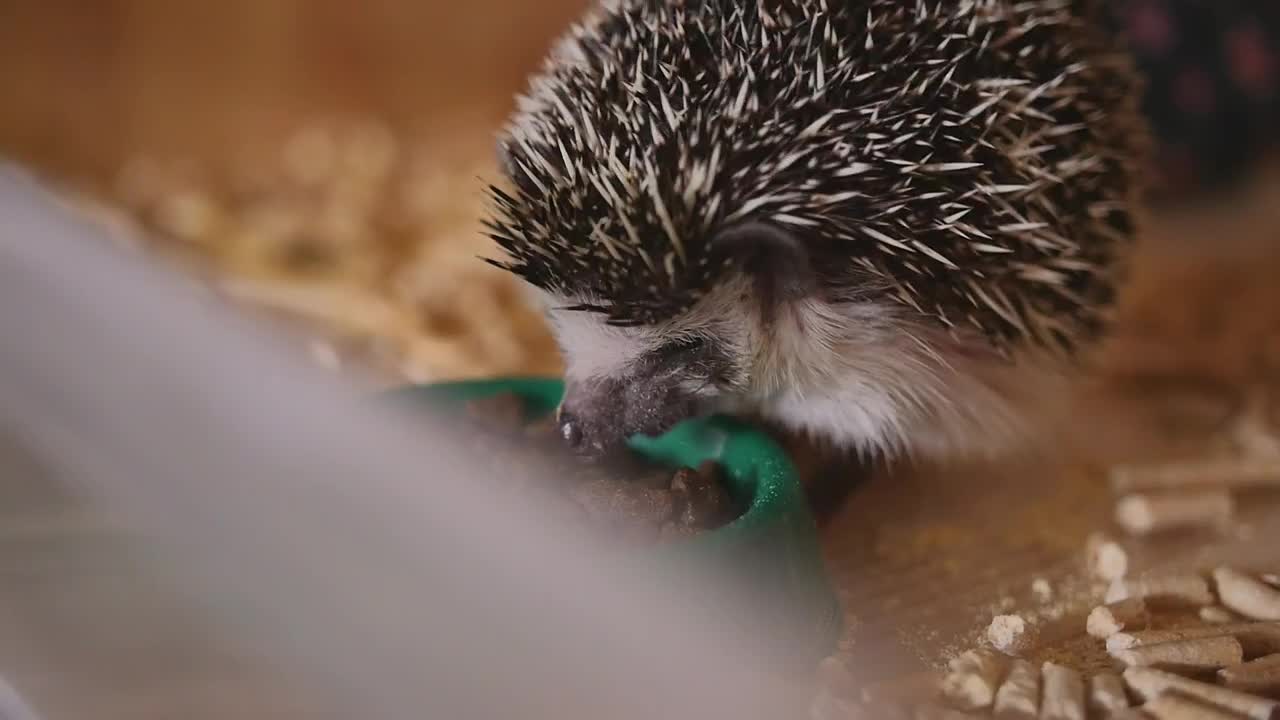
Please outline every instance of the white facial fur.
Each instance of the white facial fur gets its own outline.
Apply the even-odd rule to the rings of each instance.
[[[584,299],[547,297],[549,318],[565,355],[568,381],[625,376],[629,364],[676,336],[696,332],[710,335],[738,369],[732,382],[715,388],[700,384],[697,391],[720,411],[754,413],[793,430],[805,432],[860,452],[930,456],[998,452],[1021,438],[1025,411],[1047,409],[1058,377],[1046,366],[1029,358],[1015,365],[992,354],[978,341],[969,342],[907,319],[896,305],[872,301],[832,303],[814,297],[785,303],[766,315],[742,278],[721,285],[686,314],[664,325],[621,328],[608,326],[600,314],[559,309]]]

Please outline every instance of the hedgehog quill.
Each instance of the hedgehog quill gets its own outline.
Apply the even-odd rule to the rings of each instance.
[[[605,0],[569,31],[531,82],[499,140],[507,188],[493,187],[489,232],[508,257],[491,261],[539,290],[566,360],[567,392],[560,412],[561,433],[584,456],[609,453],[635,434],[658,434],[688,416],[714,412],[749,414],[863,453],[930,455],[999,450],[1023,435],[1026,414],[1102,334],[1134,233],[1133,206],[1147,142],[1137,107],[1140,85],[1124,53],[1097,14],[1102,3],[1079,0]]]

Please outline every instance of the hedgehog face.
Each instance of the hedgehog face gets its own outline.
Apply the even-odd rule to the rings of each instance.
[[[769,373],[761,370],[777,366],[776,350],[790,356],[788,339],[809,335],[797,329],[811,324],[807,319],[817,309],[817,284],[803,247],[789,232],[768,223],[748,221],[717,233],[708,243],[728,263],[726,275],[687,310],[655,323],[620,325],[608,322],[607,315],[582,309],[599,306],[598,298],[547,292],[549,316],[567,365],[567,393],[560,411],[561,430],[567,442],[584,455],[608,453],[634,434],[658,435],[681,420],[707,412],[754,406],[751,398],[767,392]],[[800,357],[811,355],[805,349],[793,348]]]
[[[919,321],[872,293],[864,297],[836,296],[795,276],[783,263],[773,263],[771,272],[744,269],[734,272],[687,311],[661,323],[620,327],[609,323],[606,315],[579,309],[593,298],[547,292],[548,314],[566,362],[566,394],[560,410],[560,431],[573,450],[586,457],[598,457],[619,450],[632,435],[658,435],[686,418],[717,412],[747,414],[858,452],[896,452],[909,447],[924,453],[1000,447],[1019,434],[1009,400],[1024,387],[1015,371],[979,337],[962,340]],[[1051,390],[1050,373],[1037,373],[1035,388]]]
[[[602,455],[620,447],[628,437],[638,434],[653,435],[663,433],[679,421],[713,409],[719,399],[744,380],[740,334],[729,324],[700,323],[695,315],[659,326],[617,327],[606,324],[598,314],[569,309],[558,299],[552,301],[549,317],[564,354],[566,365],[566,393],[559,415],[561,431],[569,445],[582,455]]]

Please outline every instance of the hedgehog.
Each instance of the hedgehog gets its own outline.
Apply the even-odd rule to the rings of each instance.
[[[985,453],[1025,442],[1033,411],[1045,408],[1104,335],[1134,239],[1140,174],[1149,141],[1137,107],[1142,85],[1125,50],[1099,14],[1104,3],[1084,0],[605,0],[562,37],[518,101],[497,142],[504,178],[488,186],[487,232],[502,251],[488,261],[522,278],[542,303],[565,360],[566,391],[558,415],[565,441],[587,458],[612,453],[637,435],[658,435],[688,417],[722,413],[745,416],[858,453],[897,456]]]

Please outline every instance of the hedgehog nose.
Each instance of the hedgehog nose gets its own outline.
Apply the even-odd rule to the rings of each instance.
[[[581,423],[573,413],[562,409],[559,415],[559,430],[562,438],[567,445],[572,449],[576,450],[581,449],[585,438]]]

